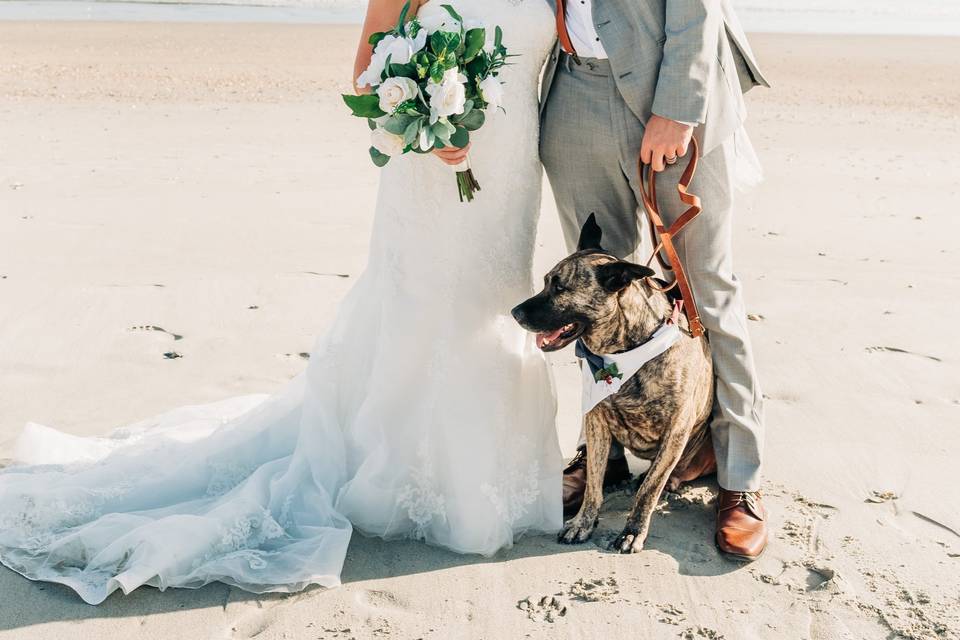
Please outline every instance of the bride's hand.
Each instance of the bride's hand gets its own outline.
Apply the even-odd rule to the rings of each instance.
[[[466,147],[461,148],[453,147],[446,147],[439,149],[434,149],[433,153],[445,163],[451,166],[455,166],[461,164],[467,157],[471,145],[468,143]]]

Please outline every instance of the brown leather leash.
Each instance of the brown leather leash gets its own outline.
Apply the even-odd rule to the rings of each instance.
[[[699,153],[698,145],[695,138],[691,138],[688,164],[677,185],[680,201],[689,207],[668,228],[664,224],[657,201],[655,179],[656,173],[638,157],[638,169],[640,189],[643,205],[651,224],[651,238],[655,247],[647,265],[656,257],[664,270],[673,272],[674,280],[672,284],[662,288],[648,279],[650,286],[659,291],[665,292],[677,286],[683,302],[682,309],[688,320],[691,337],[698,337],[704,334],[696,303],[682,264],[674,244],[674,239],[684,227],[701,213],[702,207],[700,198],[688,190],[696,170]],[[661,252],[666,253],[666,261]]]

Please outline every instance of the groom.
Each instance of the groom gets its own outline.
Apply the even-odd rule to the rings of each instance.
[[[763,433],[761,393],[757,381],[739,281],[733,273],[731,239],[734,137],[745,119],[744,92],[756,85],[766,85],[728,0],[556,0],[558,41],[544,72],[541,109],[541,157],[552,185],[568,247],[574,249],[582,222],[594,211],[604,232],[605,248],[618,257],[646,260],[639,206],[637,155],[659,172],[658,201],[667,227],[685,210],[671,186],[676,184],[686,163],[677,160],[686,154],[692,136],[697,136],[702,155],[691,189],[704,203],[704,212],[678,235],[678,246],[712,349],[717,381],[712,431],[719,485],[716,543],[723,552],[751,561],[761,553],[767,542],[766,514],[759,493]],[[575,512],[582,502],[586,479],[583,434],[579,453],[564,472],[564,504],[566,513]],[[621,446],[612,451],[605,482],[617,482],[629,476]],[[702,471],[712,471],[713,461],[704,459]]]

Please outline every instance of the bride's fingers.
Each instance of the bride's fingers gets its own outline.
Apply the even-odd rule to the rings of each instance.
[[[461,163],[467,156],[470,148],[469,145],[463,148],[451,147],[445,147],[440,149],[436,149],[432,152],[439,157],[444,162],[451,165],[456,165]]]

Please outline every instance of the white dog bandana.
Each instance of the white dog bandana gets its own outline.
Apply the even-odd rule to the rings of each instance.
[[[635,348],[625,352],[607,355],[592,354],[579,339],[576,345],[576,353],[581,359],[581,367],[583,379],[582,412],[584,416],[605,399],[617,393],[632,376],[650,361],[665,352],[679,340],[682,335],[676,323],[668,322],[661,326],[649,340]]]

